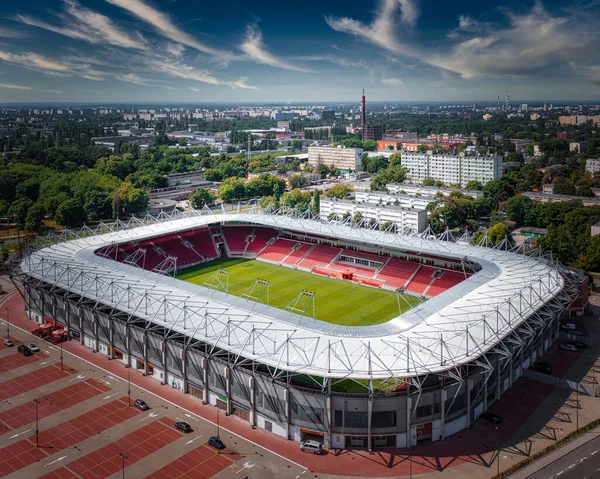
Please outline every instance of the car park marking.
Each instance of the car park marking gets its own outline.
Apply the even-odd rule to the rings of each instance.
[[[118,392],[116,392],[110,395],[105,396],[103,399],[104,400],[108,399],[120,393]]]
[[[26,433],[30,431],[31,430],[30,428],[26,430],[9,437],[9,439],[11,439],[19,437],[21,435]]]
[[[196,421],[198,421],[198,419],[197,419],[191,415],[186,413],[184,413],[184,417],[185,416],[192,419]]]
[[[591,453],[592,456],[596,454],[598,451],[599,450],[596,450]]]
[[[60,457],[57,459],[45,465],[45,467],[49,467],[49,466],[58,462],[61,461],[67,457],[67,455]]]
[[[240,470],[235,473],[238,474],[244,470],[247,469],[249,469],[255,466],[255,464],[252,464],[248,461],[246,461],[243,465],[243,466]]]
[[[202,438],[204,436],[202,435],[199,436],[186,442],[185,445],[188,445],[192,443],[198,439]]]
[[[78,376],[74,378],[69,380],[68,382],[70,382],[80,379],[84,379],[85,377],[85,375],[81,375],[82,374],[78,375]]]
[[[140,422],[145,420],[148,419],[156,417],[159,415],[159,412],[150,412],[147,416],[141,419]]]

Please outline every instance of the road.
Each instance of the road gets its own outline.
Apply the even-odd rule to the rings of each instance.
[[[594,439],[590,441],[561,458],[550,464],[534,474],[529,476],[528,479],[585,479],[600,478],[600,435]]]

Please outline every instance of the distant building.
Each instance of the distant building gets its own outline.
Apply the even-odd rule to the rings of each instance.
[[[542,192],[545,193],[553,193],[554,189],[554,184],[550,183],[546,184],[545,183],[542,187]]]
[[[497,155],[466,155],[462,153],[456,155],[439,153],[429,151],[425,153],[403,152],[401,160],[401,165],[409,170],[409,177],[414,182],[420,184],[427,178],[431,178],[449,185],[459,185],[463,187],[471,180],[479,181],[483,184],[493,180],[499,180],[502,176],[502,157]]]
[[[528,145],[534,143],[533,140],[517,139],[510,139],[510,142],[515,146],[515,150],[516,152],[524,154]]]
[[[559,116],[559,121],[561,125],[579,125],[584,124],[588,121],[588,117],[585,115],[569,115],[567,116]]]
[[[541,116],[537,113],[532,113],[530,116],[531,121],[535,121],[539,119],[540,117]]]
[[[588,172],[594,174],[600,174],[600,159],[589,159],[587,160],[586,161],[586,172]]]
[[[321,117],[322,120],[335,120],[336,115],[334,110],[323,110]]]
[[[438,193],[444,196],[449,196],[452,192],[459,191],[465,195],[472,197],[476,199],[484,196],[483,191],[477,190],[472,190],[426,186],[411,184],[387,184],[386,187],[389,192],[393,194],[403,194],[413,196],[417,196],[432,197],[439,196]]]
[[[168,187],[173,187],[186,185],[193,185],[198,184],[204,182],[204,171],[200,170],[190,172],[178,173],[167,175],[167,179]]]
[[[362,132],[362,137],[363,141],[368,140],[373,140],[375,141],[383,139],[383,127],[380,125],[374,125],[366,124]]]
[[[403,140],[411,140],[416,141],[418,137],[416,132],[412,132],[400,130],[390,130],[386,131],[386,137],[391,138],[391,137]]]
[[[591,226],[591,236],[593,236],[600,235],[600,221]]]
[[[403,208],[416,209],[425,209],[431,203],[437,201],[437,198],[430,196],[419,196],[404,194],[395,194],[387,192],[367,190],[355,191],[355,199],[356,201],[398,206]]]
[[[582,141],[578,142],[573,142],[569,143],[569,148],[571,152],[582,153],[586,151],[589,147],[589,142],[587,141]]]
[[[276,112],[271,115],[271,118],[276,121],[290,121],[294,120],[295,116],[296,115],[292,112]]]
[[[277,124],[277,128],[280,129],[287,131],[291,130],[290,129],[290,121],[286,120],[282,120],[284,121],[278,121]]]
[[[381,205],[376,203],[324,198],[320,203],[320,213],[322,217],[330,217],[333,213],[340,219],[345,215],[349,215],[353,217],[358,213],[366,220],[374,220],[380,223],[384,223],[389,222],[395,224],[400,231],[406,231],[423,232],[427,227],[427,210],[423,209],[414,209],[404,208],[393,205]]]
[[[308,147],[308,163],[315,168],[319,165],[323,164],[329,167],[335,166],[336,167],[343,171],[356,171],[361,168],[361,163],[360,158],[362,154],[363,150],[359,148],[343,148],[321,147]]]
[[[525,192],[521,195],[542,203],[563,202],[577,200],[582,202],[584,206],[600,206],[600,198],[594,197],[585,197],[566,195],[555,194],[535,192]]]

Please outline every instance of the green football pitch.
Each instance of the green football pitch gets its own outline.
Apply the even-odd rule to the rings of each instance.
[[[176,275],[178,279],[200,285],[214,278],[215,273],[220,269],[228,270],[228,290],[230,294],[241,296],[249,291],[259,278],[269,281],[269,305],[284,309],[304,290],[314,293],[315,315],[317,319],[335,324],[355,326],[371,325],[385,322],[400,314],[396,293],[390,291],[368,287],[342,280],[327,278],[310,273],[254,260],[233,258],[229,259],[221,259],[186,269]],[[406,301],[414,305],[420,302],[417,298],[407,295],[403,295]],[[409,308],[405,301],[400,301],[402,312]],[[312,305],[306,313],[312,316]],[[303,307],[306,303],[305,299],[299,306]],[[263,295],[260,302],[266,302]],[[213,284],[218,284],[215,280]]]

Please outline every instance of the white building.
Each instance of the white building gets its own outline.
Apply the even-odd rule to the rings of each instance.
[[[308,163],[315,168],[320,164],[323,164],[329,167],[334,166],[344,171],[356,171],[360,169],[361,165],[360,157],[361,157],[363,150],[358,148],[342,148],[320,147],[308,147]]]
[[[427,211],[424,209],[416,209],[404,208],[393,205],[381,205],[376,203],[324,198],[320,202],[320,214],[324,217],[330,217],[333,213],[340,218],[347,214],[353,217],[358,213],[365,219],[369,220],[373,219],[380,223],[390,222],[396,225],[399,231],[405,231],[409,230],[421,232],[427,228]]]
[[[361,202],[367,202],[388,205],[392,205],[410,209],[425,209],[431,203],[437,201],[436,198],[429,196],[413,196],[405,194],[394,194],[387,192],[367,190],[359,191],[361,190],[355,192],[355,200]]]
[[[416,183],[420,183],[427,178],[432,178],[449,185],[459,185],[463,188],[470,180],[475,180],[484,184],[492,180],[499,180],[502,176],[502,157],[495,155],[466,155],[462,153],[457,155],[431,152],[426,153],[412,152],[402,152],[401,165],[408,169],[410,179]]]
[[[589,159],[587,160],[586,161],[586,172],[588,172],[594,174],[600,174],[600,159]]]
[[[386,187],[389,192],[393,194],[403,194],[413,196],[417,196],[435,197],[439,192],[444,196],[449,196],[454,191],[459,191],[468,196],[470,196],[476,199],[484,196],[483,191],[477,190],[456,189],[425,186],[410,184],[387,184]]]

